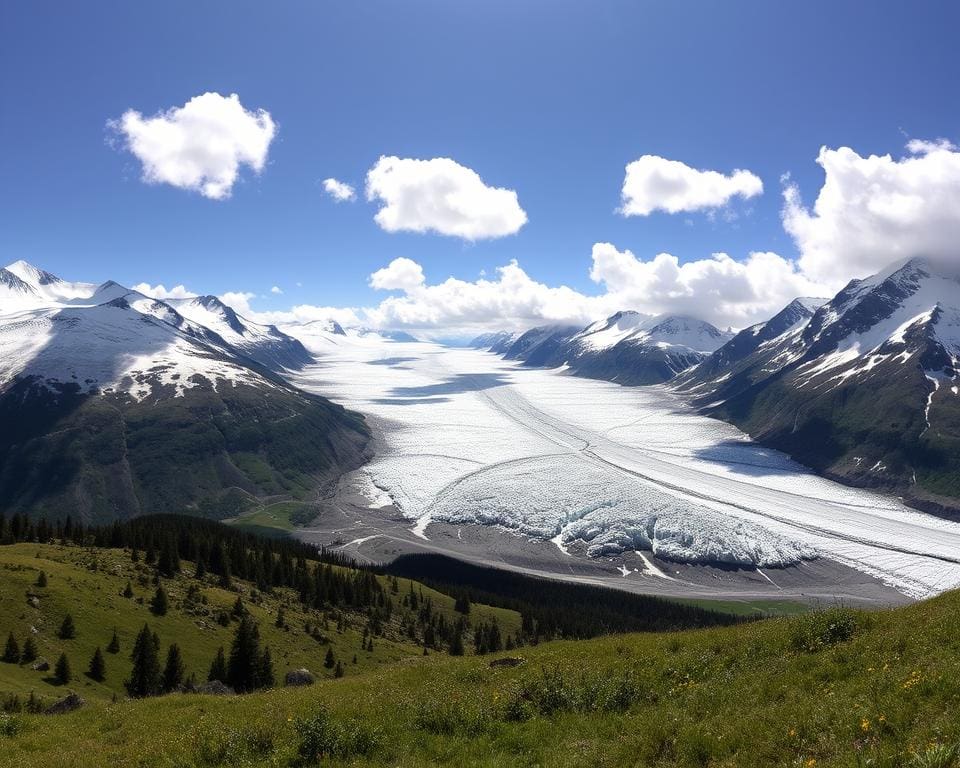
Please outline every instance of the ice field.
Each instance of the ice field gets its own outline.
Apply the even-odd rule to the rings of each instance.
[[[345,338],[313,347],[322,361],[294,377],[295,383],[368,415],[378,437],[377,456],[348,480],[378,508],[393,503],[420,536],[429,537],[430,521],[498,526],[508,532],[542,539],[545,546],[584,549],[591,557],[635,550],[682,562],[722,562],[748,567],[776,567],[822,556],[869,573],[913,598],[960,586],[960,525],[911,510],[892,498],[843,486],[816,476],[781,454],[759,446],[730,425],[695,414],[671,393],[659,387],[628,387],[569,376],[560,371],[526,369],[486,352],[448,348],[428,343],[398,343],[370,336]]]

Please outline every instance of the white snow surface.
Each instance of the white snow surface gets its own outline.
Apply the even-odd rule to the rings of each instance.
[[[53,384],[75,384],[83,391],[121,391],[140,401],[150,395],[154,385],[169,387],[178,395],[198,384],[201,378],[216,387],[220,381],[257,383],[262,386],[275,386],[245,366],[229,361],[230,350],[209,342],[207,328],[182,316],[169,305],[110,281],[102,284],[68,282],[20,260],[5,267],[31,288],[18,302],[0,303],[0,388],[16,377],[34,376]]]
[[[321,362],[292,377],[293,382],[371,416],[381,435],[375,459],[352,476],[360,493],[378,498],[385,492],[418,532],[429,537],[430,521],[497,526],[508,532],[555,542],[562,549],[579,542],[594,556],[637,550],[684,562],[718,561],[752,567],[783,567],[820,554],[871,574],[911,596],[926,596],[960,585],[960,525],[912,510],[893,498],[840,485],[814,475],[785,456],[755,444],[733,426],[698,415],[664,387],[628,387],[522,366],[487,352],[446,348],[426,343],[397,343],[369,337],[340,338],[338,345],[327,347]]]
[[[729,333],[721,333],[704,321],[692,317],[662,315],[650,317],[633,311],[622,311],[605,320],[594,323],[572,338],[572,342],[587,350],[598,351],[609,349],[624,341],[639,344],[656,345],[662,347],[681,347],[701,352],[713,352],[733,336]]]

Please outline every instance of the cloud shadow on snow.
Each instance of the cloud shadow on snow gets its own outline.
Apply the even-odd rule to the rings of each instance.
[[[388,394],[393,398],[438,398],[431,402],[440,402],[438,396],[451,395],[487,390],[508,384],[509,380],[500,374],[488,373],[464,373],[442,382],[428,385],[408,387],[394,387]]]

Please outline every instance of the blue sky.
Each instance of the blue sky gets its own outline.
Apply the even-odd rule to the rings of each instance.
[[[824,184],[824,170],[815,163],[820,146],[902,157],[908,138],[958,140],[960,63],[955,40],[960,8],[956,3],[816,2],[514,2],[54,3],[32,1],[0,5],[0,263],[23,258],[67,277],[186,285],[199,292],[251,291],[258,310],[281,310],[293,304],[372,306],[386,295],[367,286],[368,275],[400,256],[421,264],[427,284],[455,276],[469,282],[515,259],[532,279],[594,295],[604,290],[589,277],[593,244],[610,243],[642,260],[666,250],[685,263],[722,251],[739,261],[752,251],[772,251],[794,260],[804,247],[783,229],[780,176],[788,171],[808,205]],[[244,169],[228,200],[211,200],[194,191],[141,182],[141,164],[105,126],[131,108],[149,117],[207,92],[238,95],[246,110],[266,109],[278,126],[262,173]],[[381,155],[423,159],[447,157],[477,172],[486,184],[514,190],[529,220],[516,234],[471,242],[447,235],[384,231],[373,221],[379,205],[362,197],[365,175]],[[765,193],[716,210],[626,217],[617,213],[626,163],[649,154],[720,172],[748,169],[762,180]],[[360,200],[337,204],[325,194],[320,181],[329,176],[357,186]]]

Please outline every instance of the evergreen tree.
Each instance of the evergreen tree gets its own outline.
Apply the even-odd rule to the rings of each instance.
[[[218,681],[226,683],[227,679],[227,665],[223,647],[221,646],[218,650],[217,654],[211,665],[207,678],[208,681]]]
[[[461,594],[456,597],[454,609],[458,612],[465,615],[469,614],[470,610],[470,604],[469,597],[465,594]]]
[[[60,657],[56,663],[54,671],[54,676],[57,683],[61,685],[64,685],[70,682],[72,678],[72,674],[69,662],[65,653],[61,653]]]
[[[21,656],[20,647],[15,637],[12,632],[9,633],[4,652],[2,657],[2,661],[8,663],[19,663]]]
[[[123,597],[128,598],[128,599],[133,598],[135,594],[130,581],[128,581],[125,588],[123,592]]]
[[[40,571],[40,572],[35,583],[37,587],[41,588],[45,588],[48,583],[48,579],[45,571]]]
[[[196,567],[194,578],[198,580],[202,580],[205,578],[207,570],[205,561],[202,556],[197,556]]]
[[[133,664],[130,677],[125,683],[129,695],[134,698],[155,695],[160,691],[161,681],[161,675],[157,645],[149,628],[145,623],[137,636],[131,656]]]
[[[328,648],[325,658],[323,663],[324,667],[330,669],[334,667],[335,663],[335,657],[332,648]]]
[[[259,631],[255,622],[249,613],[245,613],[238,626],[232,643],[227,666],[227,682],[236,692],[245,692],[256,689],[257,685],[261,660]]]
[[[76,630],[72,616],[68,613],[64,618],[57,635],[62,639],[74,639],[76,636]]]
[[[120,644],[116,629],[114,629],[112,637],[110,642],[107,647],[107,651],[112,654],[117,654],[120,650]]]
[[[105,661],[99,646],[98,645],[90,661],[88,669],[88,674],[90,678],[96,681],[101,682],[105,679],[106,671]]]
[[[234,604],[231,611],[231,615],[236,618],[240,618],[246,613],[246,609],[241,597],[238,595]]]
[[[275,622],[275,626],[282,629],[286,626],[285,617],[285,613],[282,605],[278,610],[277,617]]]
[[[272,688],[275,682],[275,678],[271,653],[269,647],[265,647],[259,661],[257,677],[257,688]]]
[[[168,536],[163,542],[157,564],[158,570],[161,574],[167,577],[171,577],[180,571],[180,562],[179,555],[176,543],[172,536]]]
[[[21,655],[21,663],[29,663],[34,661],[38,656],[38,650],[35,642],[32,636],[28,636],[24,643]]]
[[[343,665],[341,661],[337,661],[334,674],[334,678],[342,678],[344,675],[344,669]]]
[[[177,689],[183,681],[185,673],[185,669],[184,664],[178,644],[171,644],[168,650],[165,666],[162,677],[162,688],[164,692],[170,692]]]
[[[157,587],[154,597],[151,599],[151,610],[155,615],[160,616],[166,615],[169,606],[169,602],[167,594],[162,585]]]

